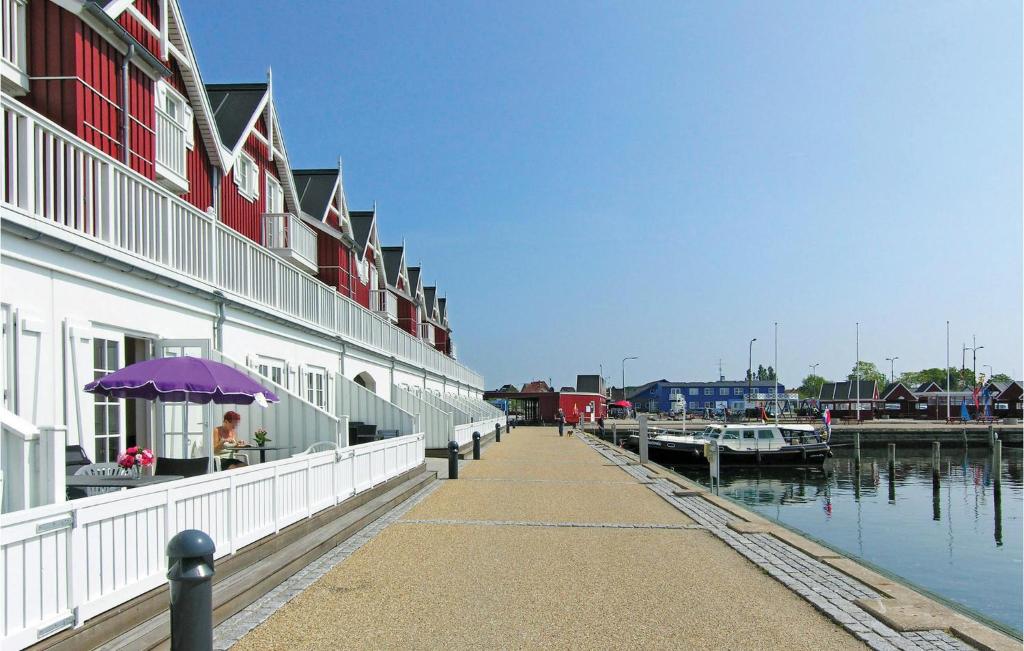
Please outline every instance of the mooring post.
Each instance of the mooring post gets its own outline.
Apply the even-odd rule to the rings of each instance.
[[[963,441],[963,445],[964,449],[968,449],[968,441],[967,432],[966,428],[963,428],[962,433]]]
[[[458,479],[458,459],[459,445],[457,441],[451,440],[448,444],[448,479]]]
[[[992,451],[992,467],[991,474],[994,484],[998,485],[1001,484],[1001,441],[996,439]]]
[[[994,430],[994,426],[990,424],[988,428],[988,436],[989,444],[990,448],[994,448],[996,442],[998,438]]]
[[[896,460],[896,443],[889,443],[887,447],[888,447],[888,465],[891,472],[894,471]]]
[[[170,608],[171,650],[176,651],[208,651],[213,649],[213,631],[212,580],[214,573],[214,562],[215,544],[207,534],[199,530],[191,529],[177,533],[168,543],[166,550],[169,566],[167,577],[169,581]]]
[[[861,461],[861,439],[860,441],[861,433],[856,431],[854,434],[854,451],[855,453],[854,458],[855,464],[859,465]]]
[[[613,423],[612,425],[612,429],[613,445],[618,446],[617,435],[617,423]]]
[[[474,432],[472,436],[473,440],[473,460],[480,460],[480,444],[481,436],[479,432]]]
[[[646,464],[649,460],[648,442],[647,419],[647,415],[640,415],[639,421],[638,450],[641,464]]]
[[[501,439],[501,425],[496,423],[495,428],[495,441],[496,443],[500,443]]]
[[[941,443],[938,441],[934,441],[932,447],[932,459],[933,471],[937,473],[940,469],[941,465]]]

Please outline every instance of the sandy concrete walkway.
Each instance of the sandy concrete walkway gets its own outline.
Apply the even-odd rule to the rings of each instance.
[[[559,438],[554,428],[517,428],[486,449],[483,460],[466,464],[459,480],[446,483],[240,641],[238,649],[413,648],[542,648],[843,649],[864,648],[860,642],[813,609],[810,604],[767,575],[576,438]]]

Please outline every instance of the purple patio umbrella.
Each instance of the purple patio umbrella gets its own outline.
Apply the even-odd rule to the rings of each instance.
[[[247,405],[253,402],[279,402],[278,396],[241,372],[227,365],[207,359],[187,356],[152,359],[130,365],[87,384],[83,389],[87,392],[119,398],[138,398],[168,402],[206,403]]]

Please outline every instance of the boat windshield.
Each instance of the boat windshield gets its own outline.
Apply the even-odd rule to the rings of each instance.
[[[708,426],[701,434],[702,437],[710,439],[718,439],[721,434],[721,428],[716,427],[712,426]]]

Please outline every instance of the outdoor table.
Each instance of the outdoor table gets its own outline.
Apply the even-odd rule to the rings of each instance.
[[[239,452],[259,451],[260,455],[260,463],[266,463],[266,451],[276,451],[285,450],[290,451],[291,447],[289,446],[260,446],[249,445],[245,446],[235,446],[229,447],[225,446],[225,449],[230,449]]]
[[[146,475],[138,477],[127,475],[72,475],[65,478],[66,486],[81,488],[133,488],[183,479],[182,475]]]

